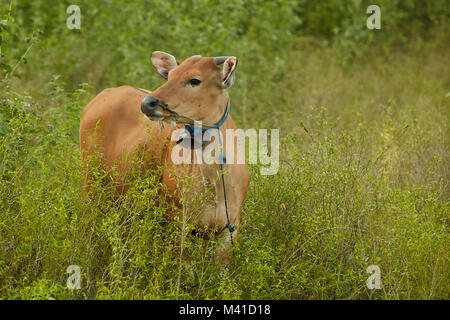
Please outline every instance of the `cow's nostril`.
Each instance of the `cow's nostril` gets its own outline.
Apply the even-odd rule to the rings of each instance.
[[[144,114],[149,115],[151,115],[156,109],[158,107],[159,101],[157,98],[151,96],[148,96],[144,97],[141,103],[141,110]]]

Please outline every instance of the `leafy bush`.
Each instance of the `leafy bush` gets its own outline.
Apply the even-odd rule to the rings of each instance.
[[[67,30],[65,23],[68,1],[1,2],[1,30],[0,157],[0,297],[7,299],[318,299],[448,299],[449,258],[448,83],[448,74],[442,71],[448,60],[448,9],[445,1],[382,1],[382,32],[365,30],[367,1],[205,1],[125,1],[79,2],[82,14],[82,30]],[[274,176],[261,176],[257,165],[251,166],[251,186],[242,211],[241,231],[229,270],[221,270],[211,259],[215,241],[206,242],[191,235],[189,221],[168,221],[165,214],[175,207],[162,196],[158,168],[145,174],[131,172],[132,185],[122,196],[115,193],[117,184],[95,156],[91,159],[93,183],[88,197],[82,197],[83,170],[78,143],[79,112],[101,88],[123,84],[154,88],[162,83],[148,61],[151,50],[167,50],[182,59],[191,55],[236,55],[240,60],[235,88],[231,89],[232,115],[240,127],[281,128],[281,170]],[[366,268],[374,263],[381,268],[382,290],[368,290]],[[79,265],[82,273],[81,290],[66,289],[68,265]]]

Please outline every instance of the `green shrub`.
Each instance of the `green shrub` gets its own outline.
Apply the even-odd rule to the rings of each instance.
[[[0,3],[1,17],[0,172],[0,297],[6,299],[417,299],[449,299],[449,259],[448,82],[448,74],[442,71],[449,60],[448,41],[448,10],[445,1],[382,1],[382,32],[365,30],[365,1],[230,1],[153,1],[81,2],[82,30],[67,30],[65,23],[67,2],[38,1]],[[166,212],[178,209],[163,197],[159,168],[145,173],[131,172],[129,178],[133,182],[124,194],[117,194],[117,183],[94,155],[90,161],[92,183],[88,197],[82,197],[83,168],[78,142],[79,115],[83,107],[101,88],[125,84],[156,89],[161,82],[148,60],[151,50],[165,50],[182,59],[191,55],[235,55],[240,59],[235,87],[231,90],[233,118],[241,128],[281,128],[281,170],[274,176],[260,176],[259,165],[251,165],[251,186],[242,211],[241,231],[229,270],[223,270],[211,260],[216,240],[208,242],[191,235],[192,225],[166,219]],[[366,268],[374,263],[381,268],[382,291],[366,289]],[[68,265],[81,267],[81,289],[70,291],[66,286]]]

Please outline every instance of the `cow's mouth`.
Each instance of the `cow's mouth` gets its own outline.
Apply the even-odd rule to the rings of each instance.
[[[146,114],[146,115],[150,120],[155,121],[160,121],[165,119],[165,116],[161,114],[162,115],[156,114],[158,113],[154,113],[151,115]]]
[[[161,121],[165,122],[174,126],[176,126],[178,122],[172,117],[169,115],[165,115],[159,111],[158,111],[152,115],[146,115],[148,119],[152,120],[153,121]]]
[[[150,120],[155,121],[164,121],[175,126],[179,117],[176,112],[168,108],[168,105],[151,96],[146,96],[141,103],[141,110]]]
[[[147,115],[146,113],[147,118],[153,121],[168,121],[167,117],[160,112],[158,111],[156,112],[151,115]]]

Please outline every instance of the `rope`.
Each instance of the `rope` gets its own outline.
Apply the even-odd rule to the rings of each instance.
[[[222,158],[220,162],[220,166],[222,182],[224,194],[224,201],[226,214],[227,222],[225,228],[229,228],[228,229],[230,233],[230,238],[232,246],[234,246],[233,235],[232,236],[233,233],[236,228],[236,226],[232,226],[230,223],[228,209],[226,193],[226,189],[225,185],[223,168],[223,164],[226,163],[226,159],[223,155],[223,147],[221,137],[221,133],[219,128],[217,128],[219,133],[220,155]]]
[[[192,137],[199,133],[203,133],[209,130],[213,129],[217,129],[219,134],[219,139],[220,157],[221,157],[220,161],[220,165],[222,184],[224,192],[224,200],[227,222],[225,228],[229,228],[228,229],[230,233],[230,238],[232,246],[234,246],[234,243],[232,233],[236,230],[237,226],[234,226],[230,224],[227,201],[226,192],[226,188],[224,179],[223,164],[226,163],[226,157],[223,156],[223,146],[221,136],[220,127],[224,124],[228,117],[231,109],[230,102],[229,98],[227,105],[226,110],[219,121],[213,126],[208,126],[207,128],[203,128],[199,130],[195,130],[195,128],[189,125],[185,125],[185,129]],[[166,110],[172,112],[167,106],[160,106]]]

